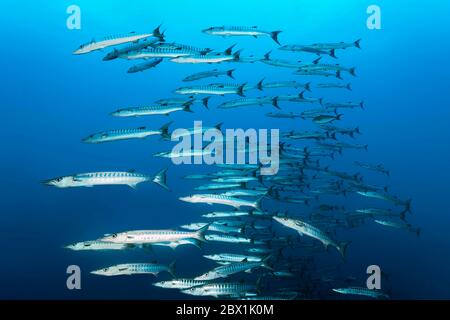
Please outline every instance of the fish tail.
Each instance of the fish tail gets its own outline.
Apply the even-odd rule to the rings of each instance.
[[[193,110],[192,112],[191,107],[192,103],[190,102],[185,104],[184,103],[183,110],[184,111],[193,113]]]
[[[305,89],[306,90],[310,92],[311,92],[311,83],[309,82],[307,83],[306,83],[304,87]]]
[[[359,49],[361,49],[360,44],[361,39],[359,39],[354,42],[354,46],[358,48]]]
[[[258,90],[263,91],[263,82],[265,79],[266,78],[262,78],[257,84],[256,86]]]
[[[278,100],[278,96],[276,96],[272,98],[272,104],[275,108],[280,109],[282,108],[279,107]]]
[[[254,208],[259,211],[261,210],[262,199],[265,197],[263,196],[261,197],[255,201],[255,206]]]
[[[158,38],[161,40],[159,41],[164,41],[164,33],[161,33],[160,29],[161,25],[160,23],[160,25],[156,27],[153,31],[153,36]]]
[[[362,109],[364,109],[364,103],[365,102],[361,101],[360,104],[359,104]]]
[[[164,188],[164,189],[169,190],[168,185],[167,187],[166,180],[167,178],[166,173],[168,168],[165,168],[157,173],[154,177],[152,181]]]
[[[329,56],[330,55],[332,57],[337,59],[337,56],[335,54],[335,49],[334,49],[330,50]]]
[[[347,248],[350,243],[350,241],[345,241],[347,242],[340,242],[338,246],[338,250],[344,259],[346,256],[346,254]]]
[[[353,67],[349,69],[349,72],[351,75],[356,77],[356,69],[357,68]]]
[[[267,60],[265,61],[270,60],[270,55],[272,51],[272,50],[268,52],[264,55],[264,60]]]
[[[176,261],[174,261],[170,263],[168,267],[168,271],[173,278],[175,278],[176,277],[175,272]]]
[[[340,70],[339,69],[336,73],[336,77],[341,80],[343,80],[343,78],[342,78]]]
[[[278,39],[279,32],[280,33],[283,31],[274,31],[270,33],[271,38],[279,45],[281,45]]]
[[[209,100],[211,97],[209,96],[204,98],[203,97],[202,102],[205,108],[209,110],[208,104]]]
[[[169,122],[165,124],[159,129],[161,133],[160,132],[162,139],[169,140],[170,138],[170,134],[169,136],[168,130],[169,126],[174,122],[172,121]]]
[[[224,54],[229,55],[231,55],[232,51],[232,49],[237,45],[235,44],[234,44],[228,48],[224,51]]]
[[[269,270],[274,271],[274,269],[272,267],[268,262],[272,257],[272,254],[267,255],[262,261],[261,266],[261,267],[265,268]]]
[[[349,82],[346,86],[346,88],[350,91],[352,91],[351,85]]]
[[[235,79],[233,75],[233,72],[237,69],[231,69],[227,71],[227,76],[228,76],[233,79]]]
[[[236,93],[240,96],[245,97],[244,93],[244,89],[247,83],[243,83],[245,84],[240,85],[238,88]]]
[[[195,239],[199,240],[200,241],[205,242],[207,241],[204,236],[204,235],[208,229],[211,223],[209,223],[204,226],[196,231],[195,235]]]

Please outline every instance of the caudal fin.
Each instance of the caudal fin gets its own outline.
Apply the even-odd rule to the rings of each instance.
[[[189,112],[193,113],[193,112],[190,107],[191,107],[192,103],[193,102],[189,102],[185,104],[184,103],[183,110],[184,111]]]
[[[161,133],[160,134],[162,138],[166,140],[170,139],[170,134],[169,136],[168,130],[169,126],[174,122],[172,121],[169,122],[165,124],[159,129]]]
[[[254,208],[259,211],[263,210],[262,209],[261,205],[263,204],[261,203],[263,198],[265,197],[263,196],[261,197],[255,201]]]
[[[174,279],[176,277],[175,272],[175,267],[176,261],[174,261],[170,263],[168,267],[168,270],[167,270]]]
[[[272,98],[272,104],[275,108],[280,109],[282,108],[279,107],[278,100],[278,96],[276,96]]]
[[[281,45],[278,39],[279,32],[280,33],[283,31],[274,31],[270,33],[271,38],[279,45]]]
[[[232,50],[236,45],[237,44],[233,44],[231,47],[227,48],[224,52],[225,55],[230,55],[232,54]]]
[[[161,25],[157,26],[153,31],[153,36],[158,38],[161,40],[159,41],[164,41],[164,35],[165,34],[161,33],[160,29]]]
[[[350,91],[352,91],[351,85],[349,82],[346,86],[346,88]]]
[[[311,91],[311,83],[309,82],[304,85],[305,90],[309,91],[310,93]]]
[[[208,104],[209,100],[211,97],[209,96],[204,98],[203,97],[202,102],[205,108],[209,110]]]
[[[267,60],[265,61],[270,60],[271,60],[270,57],[270,55],[272,51],[267,52],[264,56],[264,59],[262,60]]]
[[[227,76],[228,76],[233,79],[235,79],[233,75],[233,73],[235,70],[236,69],[231,69],[227,71]]]
[[[195,239],[196,239],[200,241],[205,242],[207,241],[204,236],[204,235],[208,229],[211,223],[209,223],[204,226],[196,231],[195,234]]]
[[[356,69],[357,68],[353,67],[349,69],[349,73],[353,76],[356,76]]]
[[[361,39],[359,39],[354,42],[354,46],[360,49],[361,49],[360,44]]]
[[[347,248],[350,243],[350,241],[346,241],[348,242],[340,242],[338,248],[337,248],[340,253],[344,259],[346,256],[346,254]]]
[[[337,59],[337,56],[335,54],[335,49],[334,49],[330,50],[330,51],[329,55],[334,58]]]
[[[244,93],[244,89],[247,83],[243,83],[245,84],[240,85],[238,88],[236,93],[240,96],[245,97]]]
[[[257,84],[256,87],[258,90],[263,91],[263,82],[265,79],[266,78],[262,78]]]
[[[152,181],[157,184],[164,188],[164,189],[169,190],[169,189],[166,183],[166,178],[167,167],[159,172],[153,177]]]

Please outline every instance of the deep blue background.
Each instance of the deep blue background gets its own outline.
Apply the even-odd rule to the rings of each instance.
[[[335,162],[337,167],[356,160],[384,163],[393,173],[389,181],[373,175],[371,182],[389,184],[393,192],[404,198],[413,197],[412,223],[423,228],[423,235],[419,240],[411,234],[369,223],[361,228],[338,234],[339,238],[352,240],[344,271],[358,277],[363,285],[366,265],[379,264],[388,275],[393,298],[450,298],[450,249],[448,204],[450,111],[448,58],[450,52],[448,19],[450,4],[444,1],[318,1],[289,0],[267,1],[229,1],[217,3],[210,1],[6,1],[1,3],[0,24],[2,47],[0,51],[1,79],[1,142],[0,239],[2,250],[0,261],[0,298],[179,298],[184,296],[151,286],[152,277],[125,277],[107,278],[90,276],[87,271],[114,263],[155,260],[167,263],[176,258],[180,276],[190,277],[214,265],[201,259],[201,251],[193,247],[183,247],[174,252],[165,247],[154,252],[71,252],[61,248],[65,244],[94,238],[110,232],[144,228],[169,228],[199,220],[198,216],[210,209],[181,202],[176,198],[190,192],[194,184],[180,179],[183,175],[204,170],[194,166],[170,167],[168,182],[173,191],[167,192],[152,184],[141,185],[136,191],[122,186],[59,190],[39,185],[42,179],[78,172],[133,169],[151,174],[168,165],[168,161],[151,157],[154,152],[169,150],[170,146],[153,138],[143,141],[129,141],[98,145],[80,144],[81,137],[106,129],[145,126],[157,128],[168,118],[117,119],[107,114],[120,107],[136,104],[147,104],[157,99],[168,97],[186,75],[211,68],[165,62],[155,69],[132,75],[125,73],[131,63],[125,61],[101,62],[104,52],[75,57],[71,52],[82,43],[107,35],[132,31],[148,32],[161,22],[167,29],[167,40],[199,46],[223,49],[236,42],[244,53],[261,55],[272,48],[274,57],[310,60],[314,56],[279,52],[270,38],[223,39],[202,34],[200,30],[213,25],[257,25],[266,30],[284,30],[279,39],[283,44],[361,40],[362,50],[354,49],[338,52],[342,65],[357,65],[357,78],[351,78],[354,92],[321,91],[332,100],[364,100],[367,108],[344,113],[343,126],[359,125],[363,133],[358,142],[369,144],[369,152],[351,151]],[[193,121],[202,119],[207,126],[223,121],[228,128],[277,127],[283,130],[308,128],[307,122],[264,118],[264,112],[273,111],[269,106],[262,109],[213,110],[222,98],[213,98],[211,112],[194,105],[194,114],[178,113],[170,116],[176,127],[192,127]],[[219,68],[237,67],[236,76],[239,82],[255,82],[264,76],[270,81],[295,79],[290,69],[279,69],[261,64],[224,65]],[[65,269],[70,263],[82,267],[82,291],[68,291],[65,286]],[[382,8],[382,31],[366,29],[366,7],[375,3]],[[66,7],[72,4],[80,5],[82,13],[82,30],[66,29]],[[284,108],[291,111],[304,108],[300,104]],[[348,206],[360,199],[350,196]],[[205,253],[212,251],[213,245],[205,248]]]

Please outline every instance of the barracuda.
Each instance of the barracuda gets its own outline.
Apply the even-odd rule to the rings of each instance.
[[[162,57],[157,59],[154,59],[148,62],[143,63],[135,65],[131,67],[127,70],[128,73],[132,73],[141,72],[151,68],[155,67],[163,61]]]
[[[145,127],[141,127],[134,129],[122,129],[105,131],[95,134],[89,136],[81,140],[86,143],[101,143],[113,141],[132,139],[143,139],[150,136],[156,135],[160,135],[162,136],[167,135],[169,125],[173,122],[169,122],[161,127],[159,130],[152,130]]]
[[[256,38],[259,36],[270,36],[279,46],[278,35],[283,31],[274,31],[270,32],[261,30],[259,30],[257,26],[248,27],[238,26],[215,26],[217,27],[212,27],[202,30],[202,32],[207,34],[227,37],[230,36],[252,36]]]
[[[205,285],[209,283],[209,281],[203,281],[191,279],[187,279],[180,278],[164,281],[153,283],[154,286],[169,289],[186,289],[199,286]]]
[[[121,117],[134,117],[154,115],[167,115],[174,112],[181,111],[192,112],[190,108],[192,102],[189,102],[182,105],[160,105],[152,106],[132,107],[128,108],[120,109],[111,113],[112,116]]]
[[[187,240],[197,240],[202,242],[206,242],[204,233],[208,230],[209,224],[194,232],[179,231],[173,230],[140,230],[128,231],[107,235],[100,240],[116,243],[135,244],[168,245],[182,241],[184,242],[180,244],[195,244],[195,242],[184,241]]]
[[[212,280],[220,278],[226,278],[234,274],[241,272],[249,272],[253,269],[260,268],[265,268],[270,270],[274,270],[266,263],[271,257],[271,255],[261,260],[253,262],[248,262],[244,258],[244,262],[238,262],[217,267],[193,279],[196,280]]]
[[[300,61],[295,62],[287,60],[277,59],[272,59],[270,58],[271,50],[264,55],[264,59],[260,60],[262,62],[266,64],[278,67],[293,68],[297,69],[303,65],[300,62]]]
[[[144,50],[137,52],[133,52],[119,57],[129,60],[143,59],[160,58],[173,58],[192,55],[194,53],[187,51],[177,49],[155,48],[149,48],[151,49]]]
[[[252,262],[260,262],[264,259],[260,256],[255,256],[239,254],[227,253],[219,253],[221,254],[204,255],[205,258],[218,262],[241,262],[245,260],[245,261]]]
[[[242,187],[240,183],[217,183],[215,184],[210,184],[199,186],[194,188],[194,190],[202,191],[207,190],[213,190],[230,189],[238,187]]]
[[[203,134],[207,131],[217,129],[215,130],[221,131],[221,127],[223,124],[223,122],[220,122],[213,127],[209,127],[197,126],[193,128],[186,129],[180,130],[175,131],[170,134],[167,134],[166,138],[169,138],[173,140],[177,140],[181,138],[198,134]]]
[[[212,194],[196,194],[191,196],[183,197],[178,198],[182,201],[193,203],[205,203],[210,205],[215,204],[219,204],[231,206],[239,210],[242,207],[252,207],[257,210],[260,210],[262,197],[255,201],[249,201],[237,198],[227,196]]]
[[[190,157],[200,157],[213,154],[214,150],[215,149],[210,149],[204,148],[206,149],[198,150],[193,150],[195,149],[189,150],[184,150],[181,152],[169,151],[156,153],[154,156],[173,159],[177,158]]]
[[[169,273],[175,278],[175,262],[172,262],[169,266],[153,263],[132,263],[120,264],[96,270],[89,272],[92,274],[104,276],[134,275],[135,274],[151,274],[157,276],[161,272],[165,271]]]
[[[187,45],[176,43],[161,42],[161,43],[157,45],[157,48],[166,49],[174,49],[181,50],[187,52],[189,52],[194,55],[200,54],[201,55],[205,55],[214,50],[207,48],[200,48],[188,45]]]
[[[257,85],[257,89],[264,90],[262,89],[282,88],[303,88],[308,91],[312,91],[311,90],[310,82],[306,83],[300,83],[296,81],[283,81],[275,82],[263,83],[263,78]]]
[[[361,49],[360,44],[361,39],[359,39],[355,41],[350,43],[341,42],[335,43],[318,43],[310,45],[309,46],[309,47],[320,50],[342,49],[346,49],[348,48],[355,47]]]
[[[280,50],[286,51],[301,52],[305,52],[312,53],[318,55],[328,55],[334,58],[337,58],[335,54],[335,50],[334,49],[328,50],[321,49],[306,45],[285,45],[278,48]]]
[[[319,63],[322,57],[317,58],[319,59],[314,60],[312,64],[304,65],[300,66],[298,70],[301,71],[313,71],[311,72],[320,71],[337,71],[341,72],[344,71],[349,73],[353,76],[356,76],[355,69],[354,67],[348,68],[342,66],[338,64],[323,64]]]
[[[298,114],[293,112],[284,113],[282,112],[272,113],[274,112],[272,112],[266,113],[266,116],[273,118],[290,119],[301,118],[303,117],[302,114]]]
[[[209,225],[208,230],[211,231],[219,232],[224,233],[242,233],[243,229],[243,227],[235,226],[230,226],[222,224],[218,224],[214,222],[213,223]],[[180,226],[182,228],[188,230],[197,230],[207,225],[208,225],[208,223],[193,223],[189,224]]]
[[[389,295],[379,290],[374,289],[370,289],[359,287],[346,287],[348,288],[343,288],[331,289],[335,292],[347,295],[356,295],[369,297],[377,299],[388,299]]]
[[[209,63],[207,64],[216,63],[239,61],[240,57],[240,50],[232,54],[232,50],[235,45],[233,45],[222,53],[217,53],[199,54],[181,57],[174,58],[169,61],[177,63],[185,63],[198,64]]]
[[[344,88],[350,91],[352,91],[351,84],[349,83],[346,84],[342,83],[319,83],[321,84],[316,84],[316,86],[314,87],[323,89],[328,88]]]
[[[251,216],[255,215],[256,216],[266,216],[270,217],[272,216],[268,213],[261,211],[256,210],[253,210],[249,211],[236,211],[212,212],[205,214],[202,215],[202,217],[209,218],[221,218],[234,217]]]
[[[99,185],[127,185],[135,189],[139,183],[151,181],[168,190],[166,183],[166,173],[167,169],[163,169],[154,176],[150,176],[132,171],[128,171],[122,172],[118,171],[110,172],[99,172],[83,173],[55,178],[49,180],[43,181],[44,184],[58,188],[81,187],[91,187]]]
[[[117,243],[106,242],[97,240],[92,240],[90,241],[85,241],[65,246],[66,249],[68,249],[76,251],[82,251],[93,250],[91,251],[100,250],[122,250],[135,247],[136,246],[132,245]]]
[[[109,61],[117,58],[126,56],[128,53],[142,50],[147,48],[151,46],[152,47],[156,45],[156,43],[162,40],[160,38],[157,38],[153,39],[143,39],[136,43],[119,49],[115,49],[107,54],[103,59],[103,61]]]
[[[72,53],[79,55],[80,54],[85,54],[94,51],[103,49],[109,47],[118,45],[137,41],[141,39],[152,37],[157,37],[163,40],[163,36],[159,30],[160,26],[158,26],[152,33],[142,34],[137,34],[133,32],[129,34],[120,36],[113,36],[103,39],[105,40],[98,41],[92,40],[91,42],[82,45],[76,50]]]
[[[196,296],[208,296],[219,297],[224,296],[233,298],[240,297],[256,296],[259,292],[259,288],[257,286],[250,284],[227,282],[229,283],[214,283],[208,284],[201,286],[194,287],[180,291],[183,293]]]
[[[285,217],[274,216],[273,219],[283,225],[292,229],[296,231],[301,235],[305,235],[313,238],[323,243],[326,248],[330,245],[334,246],[339,252],[344,258],[345,256],[347,247],[350,242],[344,242],[338,243],[334,240],[329,237],[326,233],[319,229],[309,224],[298,219],[294,219]]]
[[[238,243],[255,244],[255,242],[253,239],[244,237],[236,236],[221,234],[208,234],[204,236],[207,241],[221,242],[230,243]]]
[[[203,94],[217,95],[236,94],[244,97],[244,88],[246,84],[235,85],[229,84],[209,84],[209,85],[182,87],[175,90],[175,93],[180,94],[186,94],[190,95]]]
[[[213,69],[213,70],[196,73],[188,76],[183,79],[182,81],[186,82],[199,80],[212,77],[218,77],[224,75],[225,75],[233,79],[234,79],[233,73],[236,69],[224,70]]]
[[[238,107],[251,106],[255,105],[258,106],[262,106],[266,104],[271,104],[275,107],[279,109],[278,102],[278,98],[276,97],[260,97],[256,98],[248,98],[238,99],[230,101],[225,102],[216,107],[222,109],[236,108]]]

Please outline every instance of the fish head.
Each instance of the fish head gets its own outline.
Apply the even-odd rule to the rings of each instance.
[[[204,30],[203,28],[202,33],[208,34],[212,34],[216,31],[218,31],[218,28],[216,27],[210,27],[205,29]]]
[[[99,133],[97,134],[92,134],[87,137],[83,138],[82,141],[84,143],[95,143],[99,141],[100,140],[104,139],[108,137],[108,134],[106,133]]]
[[[49,186],[53,186],[59,188],[64,188],[73,187],[79,185],[78,181],[76,180],[74,176],[64,176],[60,177],[54,178],[51,179],[42,181],[42,183]]]
[[[87,248],[91,245],[90,242],[79,242],[77,243],[71,244],[64,247],[64,248],[76,251],[85,249]]]
[[[217,273],[213,271],[209,271],[199,276],[194,278],[194,280],[210,280],[215,279],[217,274],[215,274]]]
[[[114,233],[112,234],[108,234],[101,238],[100,241],[107,242],[122,243],[126,243],[128,238],[126,233]]]
[[[213,255],[204,255],[205,258],[212,260],[219,260],[220,258],[220,256],[216,254],[211,254]]]
[[[110,113],[111,116],[120,117],[125,117],[134,115],[133,111],[130,109],[120,109]]]
[[[104,276],[112,276],[116,275],[120,273],[119,268],[118,266],[110,266],[112,267],[108,267],[101,269],[96,270],[89,272],[92,274]]]
[[[181,292],[185,294],[197,296],[201,296],[205,294],[205,290],[201,287],[192,287],[192,288],[181,290]]]
[[[183,197],[181,197],[178,199],[182,201],[194,203],[197,202],[198,199],[196,197],[192,196],[187,196]]]
[[[175,279],[172,280],[162,281],[154,283],[153,284],[154,286],[162,288],[179,288],[181,283],[180,282],[179,280]]]

